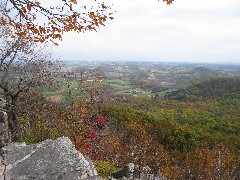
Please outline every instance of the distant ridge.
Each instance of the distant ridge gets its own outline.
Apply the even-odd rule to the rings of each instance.
[[[195,83],[189,87],[184,89],[178,90],[167,95],[166,98],[171,99],[173,99],[181,101],[185,101],[202,98],[207,100],[208,99],[219,98],[217,99],[226,98],[240,98],[240,77],[228,77],[230,78],[223,77],[219,77],[217,78],[213,78],[205,79]]]
[[[196,68],[193,70],[194,75],[195,74],[196,74],[201,77],[205,77],[209,76],[210,77],[211,76],[212,77],[221,75],[219,73],[211,69],[207,68],[203,66],[201,66]]]

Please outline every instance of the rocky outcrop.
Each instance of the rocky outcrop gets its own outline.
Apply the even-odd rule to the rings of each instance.
[[[31,145],[27,145],[24,143],[13,143],[9,145],[2,148],[2,151],[0,167],[0,180],[8,180],[12,179],[17,180],[34,180],[32,179],[41,180],[66,180],[89,179],[102,179],[98,177],[96,172],[91,161],[83,157],[81,153],[76,150],[69,139],[64,137],[53,140],[47,140],[37,144]]]

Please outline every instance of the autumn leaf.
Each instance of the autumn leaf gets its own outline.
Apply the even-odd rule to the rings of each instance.
[[[96,2],[96,6],[97,10],[92,10],[88,11],[86,5],[81,6],[82,9],[86,9],[86,11],[74,11],[73,6],[77,4],[77,0],[71,0],[67,1],[63,0],[61,5],[51,8],[45,7],[41,4],[41,0],[33,1],[23,1],[19,1],[19,3],[12,3],[15,1],[8,1],[7,6],[12,7],[11,12],[2,15],[3,17],[2,19],[0,15],[0,21],[1,25],[9,25],[16,29],[16,32],[27,32],[31,36],[40,42],[52,39],[62,39],[58,36],[53,36],[49,34],[64,33],[69,31],[73,31],[82,32],[96,30],[97,27],[104,26],[104,22],[109,19],[108,17],[110,16],[107,11],[103,10],[109,8],[104,3],[100,3]],[[44,29],[37,23],[38,17],[45,18]],[[62,10],[68,6],[68,11],[64,11]],[[52,9],[56,9],[56,12],[52,13]],[[22,36],[25,34],[18,33],[18,35]],[[34,12],[31,11],[34,9]]]
[[[99,24],[103,26],[105,26],[105,24],[101,21],[99,21]]]
[[[52,24],[55,24],[56,26],[56,22],[53,20],[51,20]]]
[[[106,8],[108,7],[103,4],[101,5],[103,9],[108,9]]]
[[[39,2],[35,2],[35,5],[40,6],[41,3]]]
[[[17,34],[20,38],[24,36],[26,36],[26,32],[21,32]]]
[[[46,40],[44,39],[38,38],[40,39],[38,40],[42,43]]]
[[[72,3],[77,4],[77,0],[71,0]]]
[[[167,0],[163,0],[164,3],[166,1],[167,5],[171,5],[172,4],[174,0]]]
[[[6,22],[4,18],[2,17],[1,16],[1,21],[3,26],[7,25],[6,24]]]
[[[22,10],[25,14],[26,12],[26,8],[24,7],[22,7]]]
[[[31,11],[31,7],[32,6],[28,5],[27,6],[28,11]]]

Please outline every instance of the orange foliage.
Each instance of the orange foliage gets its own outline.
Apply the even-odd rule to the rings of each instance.
[[[187,154],[184,167],[183,174],[184,179],[189,179],[190,177],[194,179],[237,179],[237,177],[239,177],[240,168],[240,164],[237,156],[234,152],[224,145],[220,144],[213,149],[207,148],[199,148],[192,151]]]
[[[129,124],[124,125],[125,132],[117,131],[119,132],[113,131],[106,136],[101,138],[97,143],[98,144],[95,148],[98,153],[98,158],[101,160],[105,160],[113,162],[118,166],[121,167],[131,162],[140,166],[140,167],[149,166],[154,173],[164,172],[169,165],[169,156],[167,152],[162,145],[159,144],[151,134],[147,132],[147,128],[146,125],[142,125],[137,123]]]
[[[62,35],[64,32],[73,31],[81,32],[88,31],[97,30],[100,26],[104,26],[105,21],[109,19],[113,19],[112,14],[114,14],[110,12],[110,6],[108,6],[99,0],[100,1],[92,1],[94,2],[92,6],[80,5],[81,2],[76,0],[67,1],[63,1],[59,0],[55,3],[47,2],[47,3],[41,0],[37,1],[29,0],[9,0],[11,1],[2,2],[0,5],[0,9],[1,13],[0,17],[0,21],[3,26],[7,26],[18,35],[20,36],[26,35],[30,37],[33,37],[36,42],[44,42],[48,40],[52,41],[56,39],[62,40]],[[39,22],[44,21],[44,24]],[[91,9],[95,9],[94,11]]]
[[[3,26],[10,26],[17,35],[22,36],[27,34],[28,36],[33,38],[36,42],[40,42],[42,43],[48,40],[53,42],[56,39],[62,40],[62,35],[64,32],[73,31],[79,32],[90,31],[95,31],[101,26],[105,26],[105,22],[109,19],[111,20],[114,19],[111,11],[111,7],[107,5],[101,0],[93,1],[94,5],[89,7],[81,3],[81,1],[75,0],[71,0],[67,1],[63,0],[59,0],[55,3],[50,5],[42,0],[35,1],[33,0],[9,0],[0,4],[0,11],[2,12],[0,16],[0,21]],[[170,5],[174,0],[162,0]],[[45,23],[40,24],[39,21],[44,21]],[[95,9],[94,11],[91,9]]]

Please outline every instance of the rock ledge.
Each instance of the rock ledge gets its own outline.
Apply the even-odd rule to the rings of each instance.
[[[81,153],[76,150],[69,139],[64,137],[53,140],[46,140],[40,143],[31,145],[27,145],[24,143],[13,143],[1,149],[0,166],[0,180],[8,179],[21,180],[31,180],[35,179],[40,180],[50,180],[61,179],[65,180],[90,179],[101,179],[97,174],[95,170],[91,161],[83,157]]]

